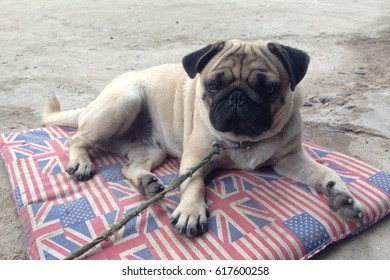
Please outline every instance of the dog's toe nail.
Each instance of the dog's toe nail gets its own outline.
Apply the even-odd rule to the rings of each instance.
[[[178,230],[180,234],[185,235],[187,231],[186,227],[180,227]]]
[[[207,223],[199,223],[198,226],[198,233],[203,233],[207,231],[208,227]]]
[[[186,235],[190,237],[197,236],[199,233],[197,228],[190,228],[188,229],[187,230]]]
[[[66,168],[66,172],[70,175],[72,175],[76,170],[72,168],[68,168],[67,170]]]
[[[172,225],[176,225],[178,221],[178,218],[171,218],[170,224],[171,223]]]
[[[67,169],[66,167],[66,172],[70,175],[74,174],[77,170],[79,166],[79,165],[77,162],[76,164],[72,164],[68,165]]]

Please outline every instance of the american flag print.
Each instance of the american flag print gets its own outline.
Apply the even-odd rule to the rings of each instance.
[[[343,154],[308,142],[303,142],[306,152],[318,162],[336,171],[349,186],[353,194],[364,206],[366,215],[363,221],[357,224],[345,221],[327,207],[327,198],[306,185],[278,175],[267,169],[251,172],[239,170],[222,170],[215,172],[207,183],[206,190],[207,203],[211,214],[208,220],[209,231],[198,238],[186,238],[177,233],[170,224],[170,216],[181,200],[178,190],[167,193],[165,198],[147,209],[107,240],[101,243],[87,254],[86,259],[308,259],[331,244],[349,236],[359,234],[388,214],[390,210],[390,174]],[[124,214],[132,211],[146,199],[121,175],[121,168],[126,162],[124,158],[97,150],[90,151],[97,172],[90,181],[80,182],[74,180],[66,174],[67,154],[66,142],[69,137],[75,133],[74,129],[55,127],[0,134],[0,149],[9,177],[18,213],[24,229],[31,259],[63,259],[73,251],[102,234],[110,225],[118,222]],[[177,177],[180,161],[170,158],[153,171],[167,185]]]

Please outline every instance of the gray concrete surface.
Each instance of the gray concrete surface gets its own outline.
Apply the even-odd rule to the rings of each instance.
[[[390,172],[389,150],[390,146],[390,2],[386,0],[327,0],[259,1],[255,0],[185,1],[137,1],[69,0],[65,1],[45,0],[36,1],[20,0],[0,0],[0,118],[1,132],[40,127],[40,113],[48,97],[55,93],[66,109],[83,106],[93,99],[112,78],[126,71],[169,62],[180,62],[183,55],[216,40],[234,38],[271,40],[306,50],[311,56],[311,65],[302,85],[306,91],[306,102],[303,108],[305,124],[305,139],[348,154]],[[386,218],[364,233],[329,247],[314,259],[390,259],[390,218]],[[0,259],[23,259],[27,257],[22,230],[16,212],[4,166],[0,163]]]

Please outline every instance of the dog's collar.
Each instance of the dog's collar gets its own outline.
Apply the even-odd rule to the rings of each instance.
[[[249,149],[261,141],[262,140],[255,142],[248,141],[230,142],[230,141],[228,142],[220,140],[215,140],[213,143],[213,147],[217,147],[224,150],[225,149],[236,149],[245,150]]]

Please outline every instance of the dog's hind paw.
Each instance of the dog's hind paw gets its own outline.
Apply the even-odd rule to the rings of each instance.
[[[158,178],[152,173],[148,173],[143,175],[138,178],[137,187],[140,192],[148,197],[152,197],[164,190],[164,186],[161,180]]]

